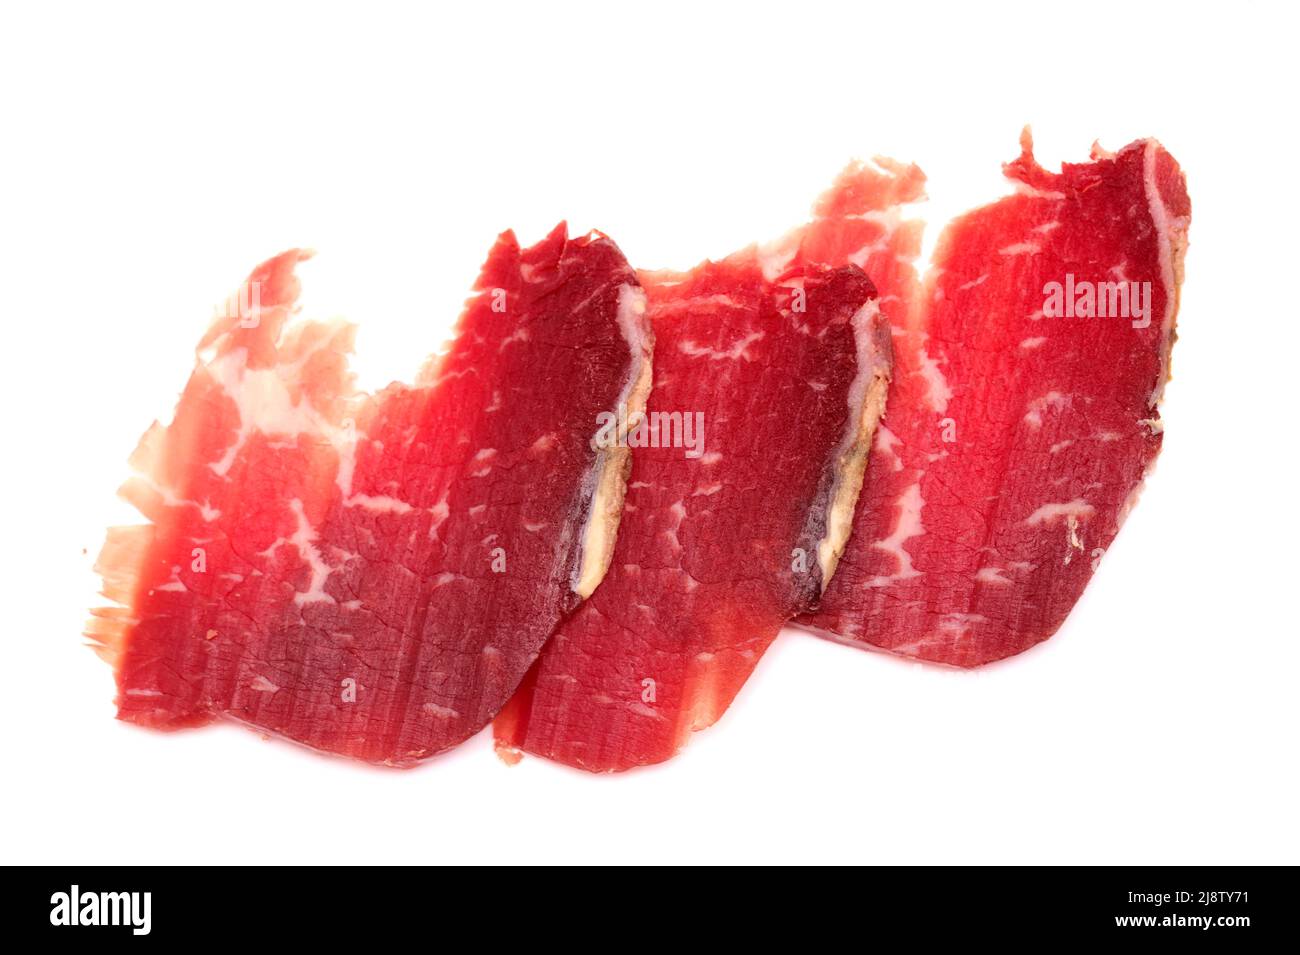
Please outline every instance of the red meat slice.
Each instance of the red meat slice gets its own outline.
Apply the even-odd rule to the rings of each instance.
[[[684,274],[642,274],[656,341],[655,379],[648,405],[650,432],[662,436],[661,415],[681,415],[684,425],[696,420],[693,438],[674,447],[636,447],[620,531],[609,574],[594,595],[561,626],[494,727],[499,751],[510,760],[523,750],[591,771],[616,771],[668,759],[696,731],[719,719],[785,621],[814,602],[833,570],[847,533],[871,437],[887,389],[888,337],[870,282],[858,268],[792,268],[751,250]],[[764,265],[785,270],[781,277],[764,276]]]
[[[800,622],[842,641],[956,666],[975,666],[1017,653],[1053,635],[1073,607],[1132,506],[1160,448],[1162,427],[1157,407],[1168,373],[1190,206],[1179,166],[1153,139],[1134,143],[1113,156],[1095,147],[1091,161],[1050,173],[1035,163],[1027,132],[1021,157],[1004,168],[1017,193],[958,218],[945,230],[925,288],[906,313],[894,312],[896,369],[887,418],[879,431],[850,546],[818,609]],[[812,228],[823,232],[819,254],[829,265],[850,260],[856,243],[838,241],[842,225],[834,216]],[[854,198],[841,182],[822,205],[833,211]],[[1109,317],[1094,317],[1099,288]],[[1080,307],[1052,317],[1065,298]],[[1120,288],[1138,300],[1124,308]]]
[[[117,669],[119,718],[155,727],[183,727],[226,716],[324,751],[399,766],[448,749],[484,726],[507,700],[561,618],[592,590],[606,568],[620,511],[628,451],[592,445],[601,412],[620,403],[641,406],[650,381],[650,341],[639,284],[615,245],[602,235],[567,241],[563,225],[526,252],[506,232],[491,252],[448,352],[430,362],[414,386],[396,384],[373,396],[355,393],[346,364],[354,332],[348,325],[288,322],[299,288],[293,270],[305,254],[289,251],[255,270],[238,298],[240,308],[214,322],[170,426],[153,425],[131,461],[139,474],[122,491],[153,523],[112,530],[99,563],[113,607],[98,611],[89,632]]]

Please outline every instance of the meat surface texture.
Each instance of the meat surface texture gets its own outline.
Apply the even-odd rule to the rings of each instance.
[[[123,494],[149,523],[111,529],[97,566],[112,605],[95,610],[87,633],[117,673],[119,718],[155,728],[184,728],[226,717],[325,752],[401,767],[450,748],[493,721],[497,751],[509,762],[526,752],[596,773],[661,763],[722,716],[787,621],[839,642],[969,668],[1025,651],[1059,629],[1132,509],[1162,444],[1159,404],[1169,372],[1190,207],[1181,169],[1154,139],[1051,172],[1036,163],[1027,130],[1019,158],[1003,166],[1014,192],[948,223],[924,278],[917,270],[922,224],[909,211],[925,194],[920,169],[884,159],[850,165],[815,206],[813,220],[778,240],[684,272],[633,272],[608,237],[568,238],[564,225],[526,251],[506,232],[492,249],[448,349],[428,362],[412,384],[359,393],[348,368],[353,326],[298,319],[296,267],[308,254],[292,250],[258,267],[206,333],[171,424],[154,424],[140,441]]]
[[[651,341],[640,284],[614,244],[599,234],[569,241],[563,226],[522,252],[509,232],[495,244],[448,350],[428,363],[414,385],[395,384],[374,395],[356,393],[348,367],[353,327],[293,319],[300,252],[288,252],[259,267],[205,336],[171,424],[151,427],[131,460],[137,474],[122,490],[151,523],[111,530],[98,566],[114,606],[97,611],[88,633],[117,670],[119,718],[153,727],[176,728],[227,717],[326,752],[400,766],[445,750],[484,727],[505,703],[562,617],[596,586],[607,564],[621,508],[628,449],[593,445],[602,412],[619,404],[642,407],[650,381]]]
[[[1168,373],[1190,208],[1182,174],[1172,157],[1153,140],[1138,141],[1113,155],[1094,147],[1092,161],[1049,172],[1036,164],[1026,131],[1021,156],[1004,169],[1016,186],[1014,194],[957,218],[942,234],[928,278],[919,289],[906,262],[893,272],[871,272],[885,300],[911,302],[888,312],[894,327],[895,372],[886,419],[879,430],[849,546],[818,610],[799,622],[837,640],[966,668],[1018,653],[1054,634],[1077,600],[1132,507],[1162,443],[1158,405]],[[857,260],[859,244],[841,236],[862,217],[892,219],[888,195],[870,196],[842,180],[820,204],[828,216],[812,226],[820,260],[832,265]]]
[[[806,267],[789,256],[771,257],[752,249],[685,274],[641,273],[656,341],[654,381],[644,428],[628,434],[634,446],[625,510],[609,573],[599,589],[561,626],[494,727],[498,750],[509,761],[526,751],[593,772],[617,771],[665,760],[724,712],[786,620],[814,604],[845,543],[872,435],[887,390],[889,341],[871,283],[857,267]]]

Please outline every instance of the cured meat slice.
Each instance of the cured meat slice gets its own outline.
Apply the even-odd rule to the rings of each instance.
[[[507,232],[492,250],[447,353],[430,361],[413,386],[395,384],[373,396],[355,393],[347,366],[354,331],[346,324],[290,321],[302,252],[288,252],[256,269],[229,310],[209,329],[171,424],[151,427],[131,461],[138,473],[122,490],[152,523],[112,530],[99,562],[107,595],[120,605],[98,611],[88,633],[117,670],[119,718],[165,729],[230,717],[318,749],[378,763],[405,765],[449,748],[486,725],[514,690],[561,617],[595,588],[608,563],[621,508],[628,449],[592,445],[601,412],[618,404],[641,408],[650,382],[651,340],[637,279],[612,241],[598,234],[569,241],[562,227],[524,252]]]
[[[1027,131],[1020,158],[1004,167],[1017,192],[958,218],[944,232],[924,288],[905,313],[894,312],[896,368],[888,415],[879,432],[849,547],[818,611],[800,622],[838,640],[946,664],[973,667],[1017,653],[1053,635],[1075,603],[1131,508],[1161,446],[1162,426],[1157,406],[1167,379],[1190,208],[1180,167],[1155,140],[1137,141],[1114,155],[1094,147],[1092,161],[1050,173],[1035,162]],[[818,255],[830,265],[853,259],[854,242],[840,242],[834,215],[812,227],[822,233]],[[841,182],[822,203],[832,213],[855,197]]]
[[[795,265],[778,276],[764,276],[775,263],[752,249],[685,274],[641,274],[656,340],[655,377],[645,422],[628,433],[635,447],[622,524],[609,574],[596,593],[561,626],[495,725],[498,751],[511,760],[523,750],[591,771],[616,771],[668,759],[696,731],[719,719],[785,621],[814,603],[843,549],[871,438],[887,389],[889,343],[869,279],[856,267],[828,269]]]

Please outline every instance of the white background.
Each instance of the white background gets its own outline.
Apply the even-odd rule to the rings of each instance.
[[[973,4],[740,4],[728,9],[697,3],[583,7],[359,4],[355,10],[219,3],[200,13],[178,5],[6,6],[0,17],[0,254],[3,271],[3,656],[0,861],[63,863],[754,861],[1148,863],[1297,862],[1297,404],[1295,14],[1262,5],[1028,4],[979,13]],[[786,632],[725,718],[664,767],[597,778],[531,759],[512,769],[494,759],[486,733],[413,772],[382,771],[327,759],[225,724],[167,736],[114,721],[112,675],[77,637],[98,585],[90,570],[106,525],[135,519],[114,495],[137,437],[153,418],[168,415],[212,308],[263,258],[295,244],[320,252],[303,271],[309,315],[343,314],[361,324],[358,366],[368,387],[408,376],[445,335],[496,232],[511,226],[529,243],[560,219],[610,233],[637,267],[685,267],[795,226],[846,160],[878,153],[920,162],[930,176],[930,233],[952,213],[1002,194],[1001,166],[1029,121],[1044,165],[1084,159],[1094,138],[1112,150],[1139,136],[1158,136],[1186,169],[1194,210],[1163,457],[1142,501],[1060,635],[1023,657],[970,674],[929,669]]]

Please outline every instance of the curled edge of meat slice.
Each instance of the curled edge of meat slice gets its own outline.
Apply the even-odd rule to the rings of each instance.
[[[628,433],[644,415],[653,380],[654,337],[652,328],[646,318],[646,297],[643,290],[626,284],[619,295],[618,323],[631,352],[633,365],[619,398],[619,406],[628,410],[612,440],[600,442],[593,436],[592,445],[597,454],[592,481],[593,491],[586,521],[581,533],[581,556],[572,589],[582,599],[589,597],[604,578],[612,560],[631,468],[631,448],[626,440]]]
[[[866,303],[852,319],[855,338],[857,372],[849,391],[850,421],[836,456],[833,481],[824,511],[825,532],[818,545],[818,561],[821,573],[818,597],[831,581],[850,538],[856,506],[864,481],[876,430],[885,412],[892,369],[892,344],[889,326],[882,318],[878,301],[873,299]]]

